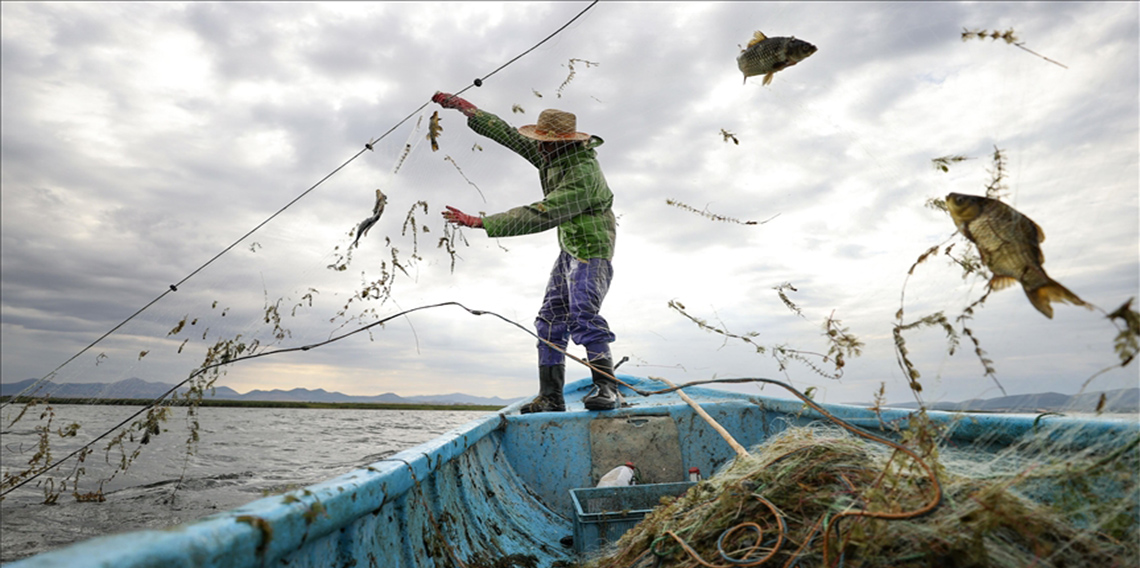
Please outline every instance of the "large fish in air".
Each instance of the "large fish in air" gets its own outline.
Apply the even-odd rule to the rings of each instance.
[[[1053,318],[1052,300],[1092,308],[1088,304],[1046,274],[1043,268],[1044,257],[1039,244],[1045,239],[1043,230],[1029,218],[1002,202],[988,197],[950,193],[945,199],[952,219],[960,232],[976,246],[983,262],[994,275],[989,284],[990,290],[999,290],[1020,281],[1031,304],[1049,319]]]
[[[746,47],[737,58],[738,67],[743,72],[745,83],[748,77],[764,75],[763,85],[768,85],[776,72],[794,65],[810,56],[818,50],[815,46],[808,42],[791,37],[778,37],[768,38],[761,31],[756,31],[753,37]]]

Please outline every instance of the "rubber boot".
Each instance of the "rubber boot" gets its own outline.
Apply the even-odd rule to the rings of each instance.
[[[600,358],[589,362],[593,366],[592,375],[594,386],[590,393],[582,399],[587,410],[612,410],[620,408],[622,403],[622,397],[619,391],[617,383],[612,377],[614,372],[612,360],[608,358]]]
[[[520,413],[525,414],[540,412],[565,412],[565,404],[563,394],[565,378],[565,365],[554,365],[552,366],[539,366],[540,392],[531,402],[524,405],[520,408]]]

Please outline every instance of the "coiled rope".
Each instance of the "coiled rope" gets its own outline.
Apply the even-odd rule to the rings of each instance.
[[[50,372],[27,387],[19,393],[0,405],[0,409],[7,407],[13,400],[37,389],[52,377],[61,369],[88,351],[172,292],[177,292],[179,287],[234,248],[354,161],[366,151],[371,151],[375,143],[381,141],[413,117],[420,113],[431,102],[428,100],[378,137],[370,141],[359,151],[318,181],[207,261],[180,280],[170,286],[159,295],[66,360]],[[599,0],[595,0],[576,15],[552,33],[531,47],[482,77],[474,79],[472,83],[455,94],[461,94],[473,87],[479,87],[486,80],[536,49],[563,31],[597,4]]]
[[[721,383],[751,383],[756,382],[778,386],[788,391],[833,423],[858,436],[889,447],[909,457],[919,466],[930,481],[929,497],[925,504],[913,510],[896,512],[871,511],[864,509],[851,509],[842,511],[820,522],[823,526],[823,566],[831,568],[831,534],[838,531],[838,522],[847,517],[861,517],[885,520],[906,520],[928,515],[937,509],[942,502],[943,494],[940,480],[935,470],[912,449],[888,439],[871,433],[832,414],[810,398],[793,387],[783,382],[771,379],[752,377],[748,378],[731,378],[696,381],[655,391],[647,391],[624,385],[642,396],[668,393],[695,385]],[[783,540],[785,527],[783,516],[769,503],[758,496],[754,495],[770,508],[778,521],[777,543],[766,555],[758,559],[752,559],[746,555],[748,566],[756,566],[772,559]],[[698,563],[707,568],[729,568],[740,565],[736,559],[732,559],[721,553],[730,564],[716,565],[703,559],[677,535],[670,534]],[[759,550],[760,535],[758,531],[756,544],[749,552]],[[791,558],[795,559],[807,544],[806,540]],[[727,529],[726,534],[743,528],[738,525]],[[812,528],[812,536],[818,528]],[[655,380],[661,379],[648,377]]]

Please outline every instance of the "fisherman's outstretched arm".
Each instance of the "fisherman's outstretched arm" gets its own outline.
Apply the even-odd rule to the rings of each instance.
[[[537,168],[541,167],[543,159],[539,150],[538,143],[521,135],[518,130],[497,116],[489,112],[481,110],[477,110],[468,117],[468,126],[477,133],[493,140],[513,151],[521,156]]]
[[[523,136],[513,127],[494,114],[481,110],[469,101],[448,93],[436,92],[430,100],[446,108],[458,110],[468,118],[468,126],[477,133],[493,140],[510,149],[526,159],[536,167],[541,167],[543,159],[539,151],[538,143]]]
[[[589,171],[597,166],[590,164],[582,164],[575,167],[565,175],[567,181],[549,193],[543,200],[524,206],[516,207],[505,212],[483,217],[483,225],[489,237],[501,237],[522,235],[540,232],[556,227],[586,212],[603,210],[609,206],[612,201],[612,196],[604,184],[598,184],[595,172]]]

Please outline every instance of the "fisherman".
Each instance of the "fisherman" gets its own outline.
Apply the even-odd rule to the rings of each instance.
[[[436,93],[431,99],[445,108],[457,109],[468,117],[468,127],[517,153],[538,168],[543,200],[484,217],[471,216],[449,205],[442,214],[447,221],[457,225],[484,229],[491,238],[537,233],[557,227],[560,252],[553,268],[535,324],[538,337],[539,394],[520,410],[524,413],[564,411],[565,351],[569,339],[585,347],[594,387],[582,401],[588,410],[610,410],[620,408],[622,399],[613,375],[613,360],[609,346],[616,338],[599,312],[612,278],[612,260],[616,235],[616,221],[612,209],[613,196],[602,174],[594,149],[603,143],[602,138],[577,131],[575,114],[553,109],[542,110],[536,124],[514,128],[494,114],[481,110],[464,99],[445,93]]]

